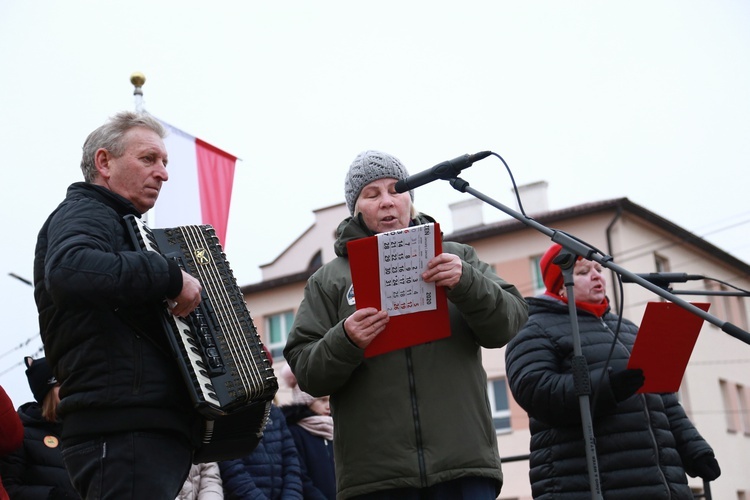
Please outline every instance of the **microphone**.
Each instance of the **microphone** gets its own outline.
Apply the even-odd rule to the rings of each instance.
[[[438,179],[451,179],[457,177],[461,170],[469,167],[474,163],[487,157],[493,153],[490,151],[483,151],[472,155],[467,154],[438,164],[429,169],[410,176],[405,179],[399,180],[395,185],[395,189],[397,193],[401,193],[406,192]]]
[[[683,273],[660,273],[651,273],[635,274],[639,277],[654,284],[661,286],[671,283],[684,283],[688,281],[699,280],[705,279],[705,276]],[[636,281],[625,275],[621,275],[623,283],[624,282],[632,283]]]

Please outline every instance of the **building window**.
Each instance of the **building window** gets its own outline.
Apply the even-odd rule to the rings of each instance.
[[[317,269],[322,266],[323,262],[322,255],[322,251],[319,250],[313,257],[310,261],[308,265],[308,269]]]
[[[540,267],[540,262],[542,255],[539,255],[530,259],[532,281],[533,291],[534,296],[544,293],[545,289],[543,278]]]
[[[655,253],[654,256],[655,264],[655,268],[656,272],[669,272],[670,268],[669,261],[667,257]]]
[[[748,389],[744,385],[738,384],[736,386],[738,405],[739,419],[742,423],[742,430],[745,435],[750,435],[750,408],[748,405]]]
[[[724,297],[725,301],[724,307],[727,312],[728,321],[742,328],[747,329],[748,325],[747,317],[743,302],[743,297],[739,296],[728,295]],[[721,290],[728,293],[734,291],[723,285],[721,285]]]
[[[724,410],[726,418],[727,431],[730,433],[737,433],[740,428],[739,402],[737,396],[736,385],[725,380],[720,380],[720,387],[723,400]]]
[[[294,319],[294,312],[290,310],[276,314],[267,317],[267,330],[268,334],[267,345],[274,359],[283,355],[283,351]]]
[[[745,297],[732,295],[732,293],[738,291],[721,283],[717,283],[712,281],[705,281],[707,290],[717,293],[708,297],[714,315],[724,318],[728,322],[733,324],[743,329],[748,329],[748,319],[745,307],[743,301]]]
[[[494,426],[497,432],[511,432],[510,417],[510,412],[507,383],[505,378],[488,380],[488,391]]]

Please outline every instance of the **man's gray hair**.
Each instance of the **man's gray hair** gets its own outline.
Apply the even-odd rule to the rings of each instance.
[[[107,150],[116,158],[122,157],[125,150],[124,136],[131,129],[135,127],[142,127],[153,131],[162,139],[166,137],[167,131],[161,123],[149,114],[123,111],[110,118],[106,123],[89,134],[83,146],[81,166],[85,181],[91,183],[97,178],[98,174],[95,164],[96,151],[102,148]]]

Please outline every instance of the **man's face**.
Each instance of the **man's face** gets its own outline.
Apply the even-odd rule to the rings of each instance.
[[[164,143],[157,133],[142,127],[134,127],[126,133],[124,139],[125,149],[123,155],[117,158],[113,157],[108,151],[101,149],[97,152],[97,166],[100,176],[95,182],[130,200],[140,213],[144,213],[153,207],[156,202],[163,182],[168,181],[167,164],[167,153]]]

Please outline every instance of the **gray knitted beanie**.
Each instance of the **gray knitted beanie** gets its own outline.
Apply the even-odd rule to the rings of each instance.
[[[395,157],[386,153],[372,150],[370,150],[359,153],[352,163],[346,176],[345,183],[345,199],[350,212],[353,216],[356,202],[358,197],[365,186],[373,181],[385,178],[394,178],[400,180],[406,179],[409,175],[406,169],[399,160]],[[409,193],[413,202],[414,196],[413,189]]]

